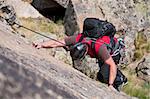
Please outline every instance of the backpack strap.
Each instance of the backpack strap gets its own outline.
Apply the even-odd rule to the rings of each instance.
[[[112,48],[112,50],[115,46],[115,41],[113,37],[110,37],[110,45]]]
[[[96,54],[95,44],[97,40],[93,40],[92,38],[91,47],[93,50],[93,52],[96,58],[98,58]]]
[[[111,53],[112,53],[115,47],[115,41],[113,37],[110,37],[110,44],[108,44],[109,46],[108,50],[109,48]]]

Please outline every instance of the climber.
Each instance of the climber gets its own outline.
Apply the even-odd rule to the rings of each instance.
[[[111,88],[113,90],[117,89],[119,91],[118,87],[127,81],[126,77],[118,70],[116,64],[118,64],[119,58],[120,58],[120,54],[118,50],[119,47],[120,49],[120,46],[117,46],[120,44],[114,36],[116,31],[114,25],[106,21],[103,21],[96,18],[86,18],[84,21],[83,29],[83,33],[76,34],[72,36],[66,37],[58,42],[52,40],[44,42],[38,43],[33,43],[33,45],[34,47],[39,49],[42,48],[50,48],[61,47],[65,47],[69,48],[70,52],[70,56],[71,55],[73,60],[81,59],[82,60],[85,56],[87,54],[91,56],[92,58],[96,58],[98,61],[100,69],[97,77],[98,77],[99,80],[104,83],[107,83],[110,89]]]

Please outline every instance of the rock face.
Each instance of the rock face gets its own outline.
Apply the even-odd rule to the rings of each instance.
[[[105,85],[101,84],[98,82],[94,81],[83,74],[77,71],[71,67],[67,65],[62,62],[60,62],[52,57],[48,56],[48,53],[43,50],[38,50],[32,47],[31,46],[28,42],[22,38],[16,35],[12,34],[9,28],[2,23],[0,21],[0,34],[1,38],[0,43],[0,97],[7,99],[27,99],[25,98],[32,99],[47,99],[51,98],[78,99],[104,98],[109,99],[114,99],[118,98],[123,99],[128,99],[132,98],[126,95],[117,92],[113,92],[108,89]]]
[[[41,99],[46,99],[53,98],[51,99],[58,98],[76,98],[76,97],[70,94],[69,94],[63,90],[58,88],[56,84],[53,82],[48,81],[44,79],[40,76],[37,75],[30,70],[23,68],[23,64],[21,65],[9,59],[3,55],[1,54],[3,53],[2,50],[5,51],[7,50],[7,54],[12,54],[10,51],[11,50],[0,48],[1,49],[0,62],[0,97],[3,99],[37,99],[37,98]],[[13,54],[13,59],[14,58],[16,58],[16,55]]]
[[[144,80],[148,82],[150,82],[150,54],[146,55],[145,56],[142,60],[142,61],[139,62],[136,68],[136,70],[137,76]]]

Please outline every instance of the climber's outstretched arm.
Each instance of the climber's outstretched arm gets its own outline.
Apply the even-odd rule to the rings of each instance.
[[[57,41],[51,40],[39,43],[33,43],[33,45],[34,47],[39,49],[42,48],[49,48],[62,47],[66,46],[64,38],[63,40],[59,40]]]

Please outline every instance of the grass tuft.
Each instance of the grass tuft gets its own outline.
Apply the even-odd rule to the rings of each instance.
[[[53,22],[53,21],[43,18],[20,18],[20,21],[22,25],[28,28],[38,32],[41,33],[48,35],[52,34],[56,34],[58,35],[62,34],[60,32],[60,28],[64,27],[63,26],[63,22],[64,21],[60,20],[56,23]],[[25,37],[29,39],[36,35],[36,34],[23,28],[19,28],[19,33],[24,33],[22,34],[26,36]]]
[[[134,43],[135,47],[134,60],[139,60],[143,57],[145,53],[149,53],[150,51],[150,44],[143,32],[138,32],[140,33],[137,33]]]

